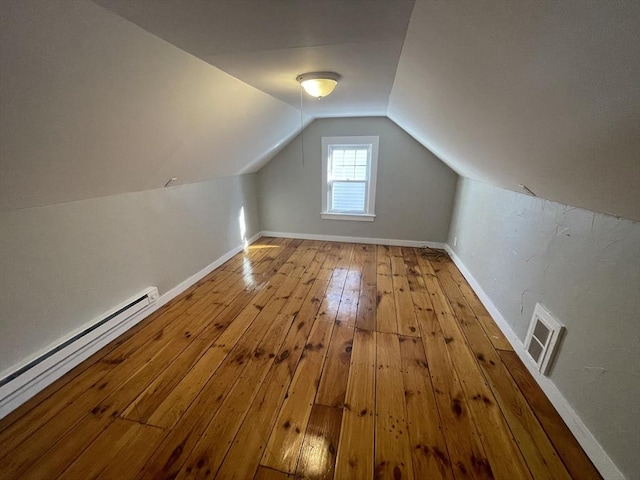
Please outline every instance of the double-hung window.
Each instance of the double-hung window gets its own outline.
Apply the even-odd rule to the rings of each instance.
[[[377,173],[378,149],[379,136],[360,136],[356,137],[322,137],[323,163],[323,177],[322,218],[329,219],[371,221],[375,218],[375,189]]]

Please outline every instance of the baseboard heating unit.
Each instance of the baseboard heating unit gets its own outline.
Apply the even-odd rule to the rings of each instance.
[[[90,323],[73,332],[52,346],[28,359],[20,366],[14,367],[0,378],[0,419],[104,346],[146,316],[149,306],[155,303],[160,296],[157,287],[148,287],[139,294],[118,305]]]

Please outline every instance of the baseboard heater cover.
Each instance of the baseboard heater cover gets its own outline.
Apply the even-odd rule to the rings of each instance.
[[[148,306],[156,302],[160,296],[157,287],[148,287],[137,295],[129,299],[110,310],[97,319],[73,333],[53,347],[45,350],[4,376],[0,380],[0,419],[10,412],[87,358],[93,353],[130,327],[131,323],[143,319]]]

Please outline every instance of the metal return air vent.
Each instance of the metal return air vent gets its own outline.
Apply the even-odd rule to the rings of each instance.
[[[525,341],[525,348],[533,360],[536,364],[538,369],[542,374],[546,375],[552,362],[556,347],[561,336],[564,330],[564,326],[559,323],[540,303],[537,303],[534,310],[528,332]]]

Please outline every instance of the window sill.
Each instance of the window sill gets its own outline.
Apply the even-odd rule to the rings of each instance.
[[[365,221],[369,222],[374,221],[376,215],[372,214],[348,214],[325,212],[321,212],[321,219],[336,220],[359,221]]]

